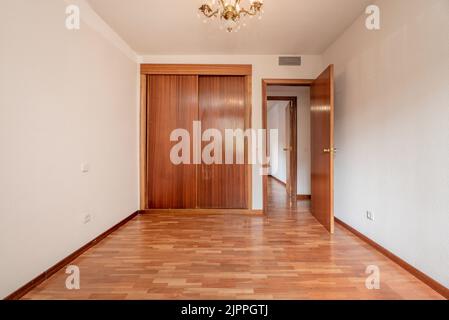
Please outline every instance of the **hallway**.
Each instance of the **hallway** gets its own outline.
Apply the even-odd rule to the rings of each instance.
[[[65,286],[66,275],[63,269],[26,295],[24,299],[443,299],[440,295],[368,245],[337,224],[334,236],[330,235],[308,212],[308,203],[300,202],[296,211],[288,210],[285,205],[283,185],[273,179],[269,179],[270,210],[267,216],[176,214],[148,214],[140,215],[77,258],[72,264],[80,266],[81,290],[67,290]],[[370,265],[376,265],[380,268],[381,280],[381,290],[369,290],[365,287],[366,267]]]

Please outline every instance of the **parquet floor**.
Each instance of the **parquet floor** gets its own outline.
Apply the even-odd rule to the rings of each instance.
[[[440,295],[391,261],[338,225],[334,235],[329,235],[308,212],[308,202],[300,202],[295,212],[286,208],[283,186],[270,178],[270,212],[269,216],[148,214],[139,216],[76,259],[72,264],[79,266],[81,273],[81,290],[66,290],[65,285],[66,275],[63,269],[26,295],[24,299],[443,299]],[[368,290],[365,286],[366,275],[365,270],[368,265],[376,265],[380,268],[381,290]]]

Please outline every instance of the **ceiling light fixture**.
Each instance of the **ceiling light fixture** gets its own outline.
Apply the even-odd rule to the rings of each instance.
[[[204,22],[207,22],[212,19],[217,19],[219,18],[222,23],[221,28],[229,32],[235,32],[239,30],[241,26],[245,27],[246,25],[242,18],[256,16],[260,19],[262,18],[263,10],[263,0],[249,0],[250,4],[249,9],[241,8],[241,0],[209,0],[199,8],[199,16],[203,15],[205,17]]]

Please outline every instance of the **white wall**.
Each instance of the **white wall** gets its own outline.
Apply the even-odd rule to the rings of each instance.
[[[449,111],[449,0],[382,0],[377,2],[381,10],[381,31],[368,31],[364,26],[364,16],[357,20],[324,54],[324,62],[335,63],[336,73],[335,142],[338,150],[335,161],[335,212],[336,216],[444,285],[449,287]],[[372,210],[376,219],[373,223],[365,219],[366,210]]]
[[[278,156],[277,167],[278,168],[270,167],[270,175],[285,183],[287,182],[287,177],[286,173],[287,169],[286,161],[287,163],[286,152],[283,150],[286,145],[286,108],[289,103],[284,101],[268,101],[267,130],[278,130],[278,141],[277,145],[272,145],[268,144],[268,153],[271,159],[273,159],[276,152]]]
[[[82,29],[72,33],[64,28],[66,2],[58,0],[1,0],[0,5],[0,195],[0,297],[4,297],[138,208],[138,69],[133,52],[82,0],[69,1],[81,5]],[[362,15],[324,54],[324,62],[321,56],[303,56],[302,67],[278,67],[277,56],[147,56],[140,58],[143,63],[244,63],[253,65],[253,128],[261,128],[261,78],[315,78],[328,63],[336,63],[336,145],[339,149],[335,165],[335,210],[337,216],[427,274],[449,287],[449,245],[447,229],[449,225],[449,169],[448,162],[449,77],[449,42],[447,38],[449,4],[448,0],[381,0],[382,30],[375,32],[366,31]],[[256,166],[253,172],[253,208],[262,208],[262,179]],[[366,210],[374,211],[376,222],[369,223],[363,218]],[[87,161],[92,169],[87,175],[80,172],[80,164]],[[93,214],[93,220],[85,226],[83,220],[85,213]]]
[[[310,124],[310,87],[278,86],[270,86],[267,91],[270,96],[297,96],[297,153],[298,151],[297,166],[298,170],[297,177],[297,194],[304,195],[311,195],[311,147]]]
[[[138,66],[131,50],[82,2],[77,2],[82,6],[81,15],[83,22],[79,31],[68,31],[65,27],[65,2],[58,0],[1,0],[0,5],[0,133],[0,298],[4,297],[32,279],[124,218],[138,209],[138,119],[137,82]],[[88,174],[81,174],[81,165],[89,162],[91,170]],[[93,214],[92,221],[85,225],[83,220],[86,213]]]
[[[142,63],[188,63],[221,64],[253,64],[252,99],[252,127],[257,129],[262,127],[262,96],[261,92],[262,84],[262,79],[266,78],[305,79],[309,79],[316,78],[324,69],[321,55],[302,55],[302,67],[278,66],[278,55],[179,55],[168,55],[162,56],[156,55],[154,56],[144,56],[140,59]],[[262,196],[262,176],[260,176],[260,168],[254,165],[252,182],[253,184],[253,209],[262,209],[263,205]]]

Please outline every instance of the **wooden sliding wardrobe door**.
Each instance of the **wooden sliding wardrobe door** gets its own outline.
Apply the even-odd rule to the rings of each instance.
[[[246,81],[244,76],[199,76],[199,116],[201,123],[203,135],[209,129],[216,129],[221,132],[222,140],[222,154],[223,164],[208,164],[203,162],[199,165],[197,178],[198,194],[198,207],[203,208],[246,209],[248,206],[247,192],[248,188],[247,166],[244,164],[224,164],[225,158],[225,129],[245,129],[246,103]],[[204,153],[207,149],[204,148],[214,140],[209,141],[202,141],[202,147]],[[233,154],[233,156],[235,162],[237,152],[234,144],[234,149],[229,151]]]
[[[147,80],[147,163],[147,186],[147,209],[180,209],[196,207],[196,168],[194,164],[173,164],[170,159],[170,150],[177,142],[170,141],[170,135],[173,130],[178,128],[187,130],[192,137],[192,122],[198,119],[198,76],[168,75],[148,75]]]

